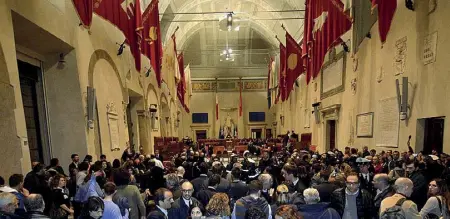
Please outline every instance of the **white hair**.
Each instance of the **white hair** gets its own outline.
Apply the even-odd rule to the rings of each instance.
[[[307,188],[309,189],[305,189],[303,193],[304,199],[307,205],[308,204],[314,204],[320,202],[320,198],[318,190],[314,188]]]
[[[185,171],[184,167],[180,166],[177,168],[177,174],[184,174],[185,172]]]

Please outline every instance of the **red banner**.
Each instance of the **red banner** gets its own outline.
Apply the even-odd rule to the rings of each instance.
[[[160,31],[159,13],[158,4],[158,0],[152,0],[152,1],[143,14],[143,31],[144,39],[142,43],[142,50],[144,55],[148,57],[153,68],[154,69],[157,81],[159,87],[161,87],[161,75],[162,53],[163,55],[162,48],[162,41]]]
[[[286,47],[282,44],[280,42],[280,65],[279,76],[280,74],[279,81],[279,89],[281,98],[283,102],[287,99],[286,90],[286,82],[285,84],[286,78]]]
[[[239,107],[239,117],[242,117],[243,111],[242,95],[242,89],[243,83],[242,81],[238,84],[240,84],[240,92]]]
[[[177,95],[181,103],[185,109],[187,109],[186,102],[185,104],[186,85],[184,69],[184,60],[183,53],[182,53],[178,55],[177,54],[177,58],[180,75],[180,80],[178,84],[177,85]],[[171,39],[175,40],[174,38]]]
[[[130,46],[130,50],[135,60],[135,65],[137,70],[140,71],[141,67],[140,50],[140,46],[142,26],[142,17],[140,6],[140,0],[131,1],[125,0],[118,0],[100,1],[96,0],[94,3],[94,12],[101,17],[105,19],[117,27],[122,31],[125,36],[127,44]]]
[[[306,79],[308,84],[311,77],[317,77],[323,65],[325,54],[332,48],[342,42],[340,36],[350,30],[352,24],[349,16],[345,14],[343,5],[340,0],[306,0],[305,25],[303,45],[303,55],[306,66],[307,77]]]
[[[387,35],[390,29],[392,22],[397,6],[397,1],[389,0],[371,0],[372,2],[372,10],[374,10],[377,6],[378,8],[378,20],[380,39],[382,43],[383,45],[387,39]]]
[[[304,69],[303,70],[303,65],[301,57],[302,57],[302,50],[300,46],[291,35],[287,32],[286,33],[286,62],[285,66],[286,76],[285,80],[286,92],[286,100],[289,96],[291,91],[292,91],[294,84],[297,79],[301,74]]]
[[[93,11],[93,0],[72,0],[73,3],[78,15],[82,25],[86,28],[89,29],[91,25],[92,21]]]

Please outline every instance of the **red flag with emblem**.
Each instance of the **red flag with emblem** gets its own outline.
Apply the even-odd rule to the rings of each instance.
[[[390,29],[392,22],[397,6],[397,1],[391,0],[371,0],[372,4],[372,12],[377,6],[378,10],[378,20],[380,39],[382,43],[383,45],[387,39],[387,35]]]
[[[149,58],[153,69],[154,69],[157,81],[159,87],[161,87],[161,75],[162,53],[163,55],[162,48],[162,43],[160,31],[159,13],[158,4],[158,0],[153,0],[150,4],[146,9],[143,14],[143,36],[144,40],[142,42],[142,48],[143,54]]]
[[[339,0],[306,0],[305,25],[303,52],[304,61],[306,65],[307,81],[309,83],[311,77],[317,77],[322,67],[326,53],[332,48],[342,42],[340,38],[343,34],[350,30],[352,24],[351,19],[344,11],[344,4]]]
[[[291,91],[292,91],[294,84],[297,79],[301,74],[303,70],[302,59],[301,61],[302,54],[302,50],[300,46],[291,35],[287,32],[286,33],[286,62],[285,66],[286,76],[285,80],[286,92],[286,100],[289,96]]]
[[[279,81],[279,88],[281,99],[283,102],[287,99],[286,84],[286,47],[282,44],[280,42],[280,65],[279,76],[280,74]]]
[[[81,23],[84,27],[89,29],[91,25],[92,21],[93,11],[93,0],[72,0],[73,3],[81,22]]]
[[[107,20],[121,30],[125,36],[126,40],[126,43],[130,46],[130,50],[135,60],[135,65],[137,70],[140,71],[141,67],[140,50],[140,39],[142,28],[142,17],[140,5],[140,0],[114,0],[104,1],[94,0],[94,12],[101,17]]]

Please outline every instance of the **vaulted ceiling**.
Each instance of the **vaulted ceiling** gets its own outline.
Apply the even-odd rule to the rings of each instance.
[[[304,12],[299,10],[304,9],[304,0],[159,0],[162,39],[167,42],[178,26],[180,30],[176,31],[177,49],[184,52],[186,65],[190,63],[192,78],[216,78],[239,77],[267,77],[267,65],[270,55],[275,55],[278,51],[278,43],[276,34],[284,44],[284,33],[282,23],[295,39],[299,41],[302,37],[303,27],[303,20],[298,18],[304,17]],[[233,12],[233,27],[230,32],[226,30],[226,12]],[[223,53],[225,49],[232,49],[231,56],[227,61]],[[223,13],[191,14],[195,13],[212,12],[225,12]],[[143,0],[145,7],[151,0]],[[289,10],[291,12],[279,12]]]

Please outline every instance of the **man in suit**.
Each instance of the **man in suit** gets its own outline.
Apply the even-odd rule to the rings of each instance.
[[[319,193],[321,203],[322,202],[330,202],[331,200],[331,195],[335,190],[339,188],[336,184],[331,183],[328,181],[330,174],[330,172],[326,170],[322,170],[321,172],[320,170],[320,177],[322,182],[314,187]]]
[[[213,195],[217,193],[217,187],[219,184],[221,179],[219,175],[215,174],[210,177],[209,178],[208,183],[208,187],[207,189],[203,189],[197,193],[197,199],[201,202],[203,206],[206,206],[209,202]]]
[[[202,162],[198,167],[200,174],[200,176],[196,178],[191,181],[193,185],[194,191],[194,197],[198,198],[197,193],[201,191],[202,190],[206,190],[208,187],[208,175],[207,177],[208,170],[208,166],[206,162]]]
[[[359,168],[359,176],[360,188],[367,190],[373,197],[375,194],[375,189],[374,189],[372,181],[373,181],[374,173],[369,171],[371,165],[369,160],[365,158],[357,158],[356,163],[358,164]]]
[[[232,183],[230,184],[230,188],[228,192],[228,195],[230,199],[230,202],[234,202],[243,197],[247,195],[248,191],[248,187],[247,186],[244,182],[240,181],[241,173],[241,169],[236,167],[232,169],[231,173],[232,179]]]
[[[174,201],[172,205],[172,207],[169,211],[169,219],[182,219],[187,218],[190,214],[189,209],[192,207],[197,206],[201,209],[203,209],[203,207],[201,203],[196,199],[192,196],[192,195],[194,191],[193,185],[189,182],[184,182],[181,187],[182,197]]]
[[[374,177],[373,182],[374,186],[377,190],[376,189],[376,194],[374,197],[374,206],[377,212],[379,212],[380,207],[382,200],[395,194],[395,193],[394,189],[390,186],[389,182],[389,178],[387,174],[382,173],[380,174],[376,174]]]
[[[77,154],[72,154],[71,156],[72,162],[69,166],[69,172],[70,176],[75,175],[77,174],[73,171],[76,169],[78,169],[79,159],[79,155]]]
[[[156,205],[156,206],[155,210],[151,211],[148,215],[147,219],[168,219],[168,211],[171,207],[173,202],[174,202],[173,198],[172,193],[170,190],[163,188],[159,188],[161,189],[156,190],[154,197],[154,201]]]
[[[230,182],[226,179],[222,177],[220,178],[220,182],[216,189],[217,191],[218,192],[227,193],[230,187]],[[222,175],[223,169],[224,168],[221,163],[217,163],[219,162],[215,163],[214,164],[211,171],[213,173],[211,174],[216,174],[220,176]]]
[[[159,152],[159,150],[155,150],[155,158],[161,161],[162,163],[163,161],[163,157]]]
[[[288,184],[289,192],[292,193],[296,192],[299,194],[303,194],[303,192],[307,187],[298,177],[298,169],[296,165],[294,164],[286,164],[283,168],[282,172],[285,179],[285,180],[290,182],[289,186]]]

